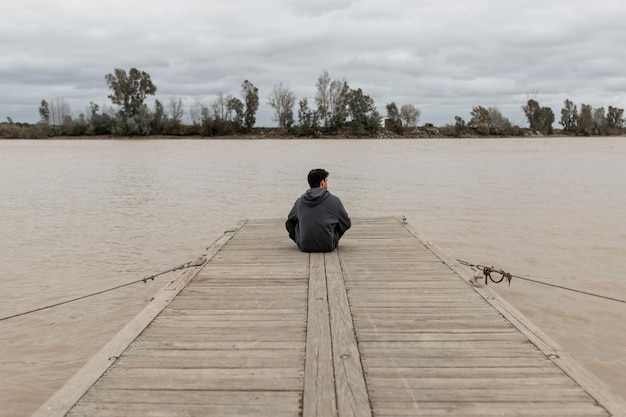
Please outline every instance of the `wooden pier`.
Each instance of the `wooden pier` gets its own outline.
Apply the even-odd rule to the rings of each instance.
[[[207,250],[206,264],[188,269],[160,291],[156,298],[36,412],[34,416],[305,416],[586,416],[626,416],[624,401],[610,394],[606,386],[578,365],[573,359],[488,287],[472,286],[472,278],[459,264],[415,232],[409,224],[390,218],[356,219],[335,252],[323,254],[302,254],[288,238],[282,220],[248,221],[231,230]]]

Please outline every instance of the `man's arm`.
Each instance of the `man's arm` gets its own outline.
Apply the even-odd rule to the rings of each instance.
[[[296,207],[296,204],[294,203],[287,217],[287,221],[295,224],[296,223],[298,222]]]
[[[339,219],[337,232],[338,232],[340,238],[351,226],[351,220],[343,205],[341,201],[337,198],[338,207],[338,211],[337,215]]]
[[[285,221],[285,226],[288,232],[290,238],[295,241],[295,232],[296,226],[298,222],[296,211],[296,204],[294,204],[288,215],[286,222]]]

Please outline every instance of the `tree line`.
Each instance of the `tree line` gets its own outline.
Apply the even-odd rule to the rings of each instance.
[[[210,103],[198,100],[186,109],[181,98],[171,97],[163,102],[156,98],[151,109],[146,103],[147,98],[156,94],[157,88],[148,73],[132,67],[128,72],[123,69],[116,69],[103,77],[110,91],[111,107],[90,102],[85,112],[73,118],[69,104],[62,99],[42,100],[39,106],[40,121],[34,125],[17,123],[8,118],[6,123],[0,123],[0,137],[13,137],[96,136],[140,136],[157,135],[180,136],[220,136],[253,135],[259,131],[255,127],[259,101],[259,89],[248,80],[244,80],[240,87],[239,96],[221,93]],[[359,88],[351,88],[346,79],[332,79],[324,69],[316,82],[316,96],[310,101],[305,97],[298,101],[295,91],[281,83],[274,86],[266,102],[274,110],[275,134],[308,137],[337,136],[356,136],[373,137],[390,134],[401,137],[455,137],[549,135],[554,134],[555,113],[548,107],[543,107],[532,97],[521,108],[528,121],[529,129],[514,125],[497,107],[476,106],[471,109],[469,122],[456,115],[454,124],[437,127],[427,124],[418,128],[421,110],[412,104],[398,105],[394,102],[387,104],[385,116],[379,113],[373,99]],[[607,112],[603,107],[593,109],[590,105],[582,104],[579,112],[576,105],[567,98],[561,111],[559,133],[571,135],[619,135],[624,133],[624,110],[610,105]]]

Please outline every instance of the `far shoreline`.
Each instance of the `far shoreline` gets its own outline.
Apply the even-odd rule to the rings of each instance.
[[[593,140],[599,136],[576,136],[564,134],[513,136],[482,136],[478,135],[464,136],[413,136],[391,135],[387,134],[375,136],[328,136],[324,135],[319,137],[287,135],[265,135],[253,134],[250,135],[212,136],[190,135],[157,135],[135,136],[102,135],[86,136],[55,136],[43,138],[26,139],[18,138],[4,138],[0,137],[0,140],[10,141],[14,140],[31,141],[66,140],[70,141],[81,140],[185,140],[219,140],[223,141],[228,140],[236,141],[253,140],[288,140],[292,141],[303,140],[474,140],[478,139],[491,140],[524,139],[530,140],[535,139],[556,139],[587,138]],[[608,138],[612,137],[617,138],[626,137],[626,133],[619,135],[615,135],[601,136]]]

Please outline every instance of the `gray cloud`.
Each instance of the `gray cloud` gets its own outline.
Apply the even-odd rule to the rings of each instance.
[[[557,115],[565,98],[599,107],[611,105],[625,107],[626,78],[623,74],[626,29],[621,21],[626,14],[626,2],[602,0],[592,3],[576,0],[564,2],[476,0],[470,3],[447,0],[429,2],[410,0],[375,1],[371,0],[326,0],[314,2],[295,0],[235,0],[202,4],[191,0],[172,2],[155,0],[149,5],[119,0],[87,2],[25,0],[0,7],[0,119],[36,122],[40,99],[67,99],[75,113],[83,112],[90,101],[110,106],[104,75],[116,68],[138,68],[149,73],[158,88],[157,96],[162,102],[175,95],[192,104],[196,99],[212,101],[218,92],[238,95],[242,81],[248,79],[260,89],[264,118],[259,118],[259,124],[273,125],[265,102],[273,86],[281,82],[294,90],[299,98],[307,97],[313,101],[316,79],[325,68],[333,78],[345,78],[353,88],[360,88],[374,99],[383,114],[387,103],[412,103],[423,109],[422,121],[440,125],[453,122],[456,114],[468,119],[472,105],[497,106],[514,122],[525,124],[520,108],[531,94],[543,105],[551,106]]]
[[[314,2],[306,0],[285,0],[281,3],[295,15],[319,17],[328,14],[347,9],[353,4],[358,4],[358,1],[350,0],[318,0]]]

